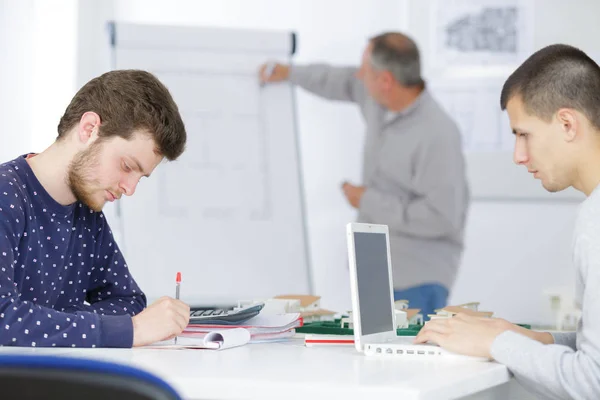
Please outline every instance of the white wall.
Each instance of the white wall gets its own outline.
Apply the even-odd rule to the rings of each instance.
[[[33,90],[33,99],[32,106],[35,111],[35,116],[32,121],[31,151],[41,151],[54,142],[57,132],[57,126],[62,115],[76,91],[75,82],[75,76],[77,55],[77,0],[62,0],[49,2],[42,0],[35,0],[33,19],[29,23],[34,27],[33,72],[32,78]]]
[[[338,64],[357,64],[368,37],[381,31],[401,29],[406,15],[403,11],[403,2],[395,0],[355,1],[350,8],[345,0],[301,0],[287,1],[253,0],[198,1],[180,0],[165,2],[157,0],[152,1],[135,0],[114,3],[115,20],[142,23],[200,25],[265,29],[287,29],[298,33],[298,51],[293,61],[300,63],[320,60]],[[364,124],[354,106],[327,102],[299,90],[297,98],[301,147],[308,219],[307,223],[316,292],[324,297],[324,305],[334,308],[348,309],[350,304],[346,259],[345,224],[355,218],[354,211],[346,204],[340,189],[342,180],[358,181]]]
[[[76,58],[76,0],[59,0],[51,2],[40,0],[0,0],[0,89],[0,117],[3,123],[0,150],[0,160],[5,161],[30,151],[41,151],[54,141],[59,120],[74,93]]]
[[[54,138],[59,117],[77,87],[103,71],[106,52],[103,20],[114,17],[122,21],[170,24],[192,24],[269,29],[289,29],[298,32],[299,47],[295,62],[329,61],[336,64],[357,63],[367,37],[384,30],[402,30],[410,19],[409,30],[421,47],[426,65],[428,60],[428,2],[411,0],[410,14],[404,13],[403,2],[390,0],[358,1],[349,6],[347,1],[290,0],[152,1],[133,0],[127,1],[59,0],[48,5],[39,0],[0,0],[0,115],[3,122],[0,155],[4,161],[28,150],[40,151]],[[550,314],[542,293],[544,288],[573,284],[569,252],[576,205],[565,203],[503,203],[477,202],[472,205],[467,232],[467,247],[452,301],[477,300],[504,317],[523,322],[549,322]],[[311,251],[317,293],[324,296],[324,305],[342,309],[350,307],[346,269],[344,224],[354,218],[354,212],[345,203],[339,189],[340,182],[345,179],[358,180],[363,124],[354,106],[321,101],[299,90],[298,107]],[[587,51],[598,54],[595,38],[600,36],[594,18],[600,10],[600,1],[579,0],[568,3],[557,0],[535,0],[535,47],[561,41],[581,46]],[[74,26],[79,28],[79,37],[73,33]],[[48,19],[40,10],[53,14]]]
[[[33,29],[27,23],[33,13],[34,0],[13,1],[9,0],[0,0],[0,119],[2,123],[2,129],[0,135],[0,161],[8,160],[29,151],[31,130],[31,110],[32,90],[31,77],[33,73],[33,55],[31,51],[34,41]]]
[[[577,206],[569,203],[510,203],[474,202],[471,207],[466,236],[466,247],[462,265],[450,302],[455,303],[463,303],[471,301],[481,301],[482,308],[495,311],[497,315],[515,322],[530,323],[541,325],[551,324],[553,320],[549,299],[543,291],[559,289],[569,292],[574,288],[574,270],[571,263],[571,238]]]

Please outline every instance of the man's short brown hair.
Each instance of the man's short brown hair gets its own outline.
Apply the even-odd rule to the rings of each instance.
[[[500,100],[501,109],[505,110],[510,99],[519,96],[527,112],[545,121],[550,121],[554,113],[561,108],[571,108],[583,113],[596,129],[600,129],[600,68],[592,59],[579,49],[572,46],[561,44],[556,44],[542,48],[529,57],[525,62],[514,71],[506,81],[502,89]]]
[[[170,160],[174,160],[182,154],[185,148],[186,140],[186,130],[177,106],[168,90],[155,76],[148,72],[139,70],[114,70],[106,73],[86,83],[75,95],[68,106],[58,125],[58,140],[62,137],[78,123],[85,112],[95,112],[100,116],[101,124],[98,132],[101,139],[116,136],[129,140],[135,131],[143,131],[148,133],[153,139],[156,145],[156,152]]]

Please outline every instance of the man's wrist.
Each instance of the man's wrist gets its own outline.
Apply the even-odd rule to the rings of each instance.
[[[516,329],[515,332],[522,334],[526,336],[543,344],[554,344],[554,339],[550,333],[531,330],[515,325]]]
[[[554,339],[550,333],[546,332],[535,332],[535,340],[536,340],[544,344],[554,344]]]
[[[137,344],[138,346],[139,338],[139,332],[137,320],[136,316],[134,316],[131,318],[133,330],[132,347],[135,347]]]
[[[289,80],[290,78],[290,65],[285,65],[285,64],[281,66],[284,68],[284,80]]]

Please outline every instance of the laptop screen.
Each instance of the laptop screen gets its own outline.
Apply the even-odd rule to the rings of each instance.
[[[386,234],[380,233],[354,232],[354,238],[357,279],[361,326],[362,335],[394,331],[388,266],[388,256]]]

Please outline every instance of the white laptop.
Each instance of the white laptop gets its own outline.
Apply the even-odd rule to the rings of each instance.
[[[393,294],[392,271],[388,226],[383,225],[356,223],[349,223],[347,227],[347,237],[350,269],[355,347],[367,355],[398,356],[410,358],[436,358],[442,356],[450,358],[475,360],[479,361],[488,360],[483,358],[464,356],[447,351],[436,345],[430,344],[414,344],[414,336],[397,336],[396,329]]]

